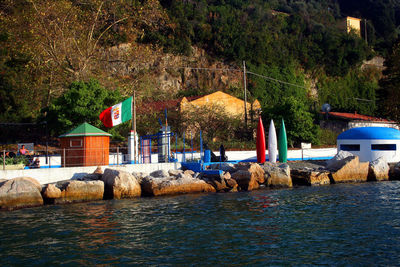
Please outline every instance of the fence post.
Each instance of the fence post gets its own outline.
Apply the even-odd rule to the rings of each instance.
[[[203,153],[203,143],[202,136],[202,132],[200,129],[200,158],[201,162],[203,159],[203,155],[202,157]]]
[[[5,150],[3,150],[3,170],[5,170]]]
[[[117,147],[117,167],[119,164],[119,147]]]
[[[66,160],[66,157],[65,148],[63,148],[63,166],[65,169],[66,166],[66,162],[65,164]]]
[[[191,158],[192,162],[194,158],[193,151],[193,140],[192,133],[190,130],[191,144],[191,155],[192,153],[191,157],[192,156]]]
[[[176,162],[179,162],[178,158],[177,149],[178,133],[176,133],[175,138],[175,152]]]

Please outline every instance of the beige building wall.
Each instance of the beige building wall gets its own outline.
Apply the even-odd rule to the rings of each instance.
[[[349,34],[351,30],[354,30],[357,35],[361,37],[361,19],[356,18],[352,17],[346,17],[346,21],[347,31]]]
[[[191,108],[191,106],[195,106],[200,107],[206,105],[218,105],[224,107],[225,111],[233,116],[239,116],[237,115],[244,116],[244,101],[225,93],[221,91],[216,92],[205,96],[190,102],[185,98],[183,98],[180,104],[181,112],[183,112]],[[256,111],[261,108],[259,101],[255,100],[252,104],[248,102],[246,104],[246,108],[249,115],[251,110]]]

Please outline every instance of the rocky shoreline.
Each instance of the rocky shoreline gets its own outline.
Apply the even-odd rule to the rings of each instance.
[[[43,185],[31,177],[19,177],[6,180],[0,180],[0,210],[10,210],[52,204],[62,204],[110,199],[135,198],[145,196],[159,196],[191,193],[218,192],[231,192],[256,190],[262,188],[290,188],[294,186],[315,186],[344,183],[394,180],[400,180],[400,163],[394,164],[388,164],[382,158],[372,162],[359,162],[358,157],[342,151],[329,161],[297,161],[286,163],[244,163],[232,164],[226,163],[211,165],[210,168],[222,170],[221,175],[213,175],[201,173],[196,173],[190,170],[180,170],[156,171],[149,174],[145,173],[131,173],[120,170],[108,168],[103,171],[99,166],[95,172],[77,180],[71,180]]]

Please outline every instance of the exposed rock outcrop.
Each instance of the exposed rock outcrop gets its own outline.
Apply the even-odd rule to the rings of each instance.
[[[389,180],[389,171],[390,169],[388,164],[386,160],[382,157],[381,157],[377,159],[369,163],[368,181],[385,181]]]
[[[37,180],[30,177],[17,177],[0,183],[0,209],[6,209],[11,210],[26,207],[31,207],[43,205],[43,199],[40,192],[42,188],[40,184]]]
[[[126,198],[141,197],[141,187],[135,176],[125,171],[109,169],[107,168],[102,176],[102,180],[105,185],[105,189],[104,193],[106,198],[110,198],[119,199]]]
[[[166,172],[167,176],[161,177],[162,173],[158,172],[151,173],[150,176],[143,178],[141,184],[144,195],[155,196],[167,195],[180,194],[190,193],[209,192],[216,192],[214,187],[203,180],[197,178],[191,177],[190,172],[177,171],[179,172],[173,171],[175,172]],[[151,176],[156,174],[158,177]]]
[[[293,187],[293,183],[292,182],[290,169],[289,165],[285,163],[281,164],[273,163],[266,162],[262,167],[265,173],[265,178],[267,186],[274,188],[288,188]]]

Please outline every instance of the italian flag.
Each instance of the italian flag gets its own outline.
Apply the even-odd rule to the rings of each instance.
[[[99,116],[100,119],[106,127],[110,128],[117,125],[132,119],[132,97],[130,97],[122,102],[115,105],[104,110]]]

